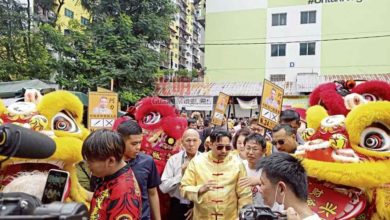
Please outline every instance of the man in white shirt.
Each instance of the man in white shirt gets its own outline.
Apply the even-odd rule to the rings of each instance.
[[[112,114],[111,108],[110,110],[108,107],[109,101],[107,97],[103,96],[101,97],[100,97],[98,106],[97,106],[93,109],[93,113],[96,114]]]
[[[171,206],[169,212],[168,219],[174,219],[181,220],[190,219],[192,214],[192,208],[193,204],[188,200],[184,199],[180,194],[180,182],[189,163],[192,158],[200,154],[198,151],[199,146],[201,142],[199,134],[196,130],[192,129],[187,129],[184,133],[182,138],[182,142],[183,150],[176,154],[170,157],[165,168],[161,178],[160,190],[164,193],[168,193],[171,197]]]
[[[266,150],[266,143],[265,139],[261,134],[253,133],[245,138],[244,142],[247,159],[243,161],[243,163],[247,172],[247,177],[240,179],[239,184],[242,186],[250,186],[252,193],[253,204],[261,206],[264,206],[263,196],[260,193],[260,183],[261,169],[257,170],[255,165],[258,164],[263,157]]]

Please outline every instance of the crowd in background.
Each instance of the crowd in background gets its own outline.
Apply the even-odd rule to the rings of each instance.
[[[275,149],[289,153],[294,153],[298,143],[298,145],[305,144],[301,136],[302,133],[306,127],[305,119],[301,117],[299,113],[292,109],[288,109],[281,112],[279,124],[272,131],[264,129],[263,127],[258,124],[258,118],[243,117],[237,118],[232,114],[231,114],[230,118],[224,118],[222,125],[218,126],[212,125],[210,116],[197,111],[193,112],[190,114],[183,110],[181,112],[181,116],[187,118],[188,128],[196,129],[199,133],[202,141],[199,151],[203,152],[208,151],[210,142],[209,136],[213,130],[226,130],[233,136],[232,144],[235,150],[239,150],[236,152],[241,152],[240,158],[245,159],[243,145],[243,139],[252,132],[263,135],[268,143],[273,145]],[[290,142],[291,139],[286,137],[295,137],[296,143]],[[286,139],[287,143],[282,145],[284,139]]]
[[[305,122],[295,110],[286,110],[281,113],[279,123],[272,131],[268,131],[258,124],[258,118],[225,118],[221,126],[215,126],[210,123],[210,118],[199,112],[193,112],[189,114],[185,111],[181,111],[181,117],[187,117],[188,129],[184,132],[181,142],[181,150],[169,158],[161,178],[156,171],[156,167],[152,158],[140,152],[142,136],[142,129],[136,122],[130,119],[119,124],[115,131],[102,130],[94,132],[88,137],[83,146],[83,156],[94,176],[91,182],[91,187],[94,191],[91,207],[91,219],[99,219],[103,216],[111,216],[122,212],[123,219],[161,219],[157,188],[170,196],[170,208],[167,219],[230,219],[234,220],[238,219],[239,210],[248,205],[252,204],[270,207],[274,212],[287,213],[287,219],[319,219],[318,215],[312,212],[306,203],[308,194],[306,173],[299,160],[290,155],[296,151],[298,145],[304,143],[299,133]],[[106,191],[111,191],[109,202],[102,206],[99,202]]]

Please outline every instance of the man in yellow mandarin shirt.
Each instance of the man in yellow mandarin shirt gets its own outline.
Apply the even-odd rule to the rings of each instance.
[[[228,153],[233,149],[231,143],[231,136],[226,130],[217,130],[212,132],[210,136],[211,146],[211,151],[194,158],[189,164],[181,181],[181,195],[187,199],[194,202],[194,212],[193,214],[194,220],[236,220],[238,217],[239,209],[245,205],[252,203],[252,195],[249,187],[240,187],[238,184],[239,179],[246,176],[246,171],[243,164]]]

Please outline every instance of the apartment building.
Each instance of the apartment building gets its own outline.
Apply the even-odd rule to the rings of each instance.
[[[161,47],[161,52],[165,54],[167,60],[160,65],[164,69],[174,69],[172,70],[186,69],[190,71],[199,67],[199,63],[203,67],[203,55],[204,51],[202,51],[200,45],[202,41],[202,34],[204,34],[204,22],[202,23],[199,19],[199,8],[202,1],[194,0],[172,0],[172,3],[177,7],[177,11],[169,27],[170,29],[170,36],[169,45]],[[204,6],[204,0],[203,1]]]
[[[312,87],[307,85],[299,89],[296,85],[311,84],[315,86],[323,77],[332,76],[355,76],[390,74],[390,26],[387,22],[390,18],[390,0],[377,0],[373,1],[363,0],[269,0],[208,0],[206,10],[206,34],[205,65],[210,82],[262,82],[264,78],[275,82],[288,83],[296,86],[297,92],[309,92]]]

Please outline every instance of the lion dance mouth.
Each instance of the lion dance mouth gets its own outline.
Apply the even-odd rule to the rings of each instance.
[[[390,102],[379,101],[377,102],[367,102],[353,108],[347,116],[339,115],[328,116],[322,119],[317,130],[307,129],[302,136],[307,142],[297,149],[296,156],[302,158],[309,177],[309,198],[308,203],[315,212],[325,219],[349,219],[364,216],[374,219],[388,219],[390,212],[389,202],[381,196],[390,194],[389,184],[390,180],[389,168],[390,164]]]
[[[50,169],[57,169],[69,172],[70,176],[66,193],[67,201],[71,200],[88,204],[87,199],[87,191],[81,187],[78,181],[75,165],[82,161],[81,150],[83,141],[89,132],[82,124],[83,106],[80,100],[68,91],[54,91],[42,97],[37,104],[28,102],[20,102],[12,104],[6,108],[0,100],[0,124],[14,124],[44,134],[49,137],[54,141],[56,148],[54,152],[50,157],[43,159],[36,159],[12,157],[3,163],[0,171],[1,177],[1,187],[4,192],[23,192],[34,195],[39,198],[41,198],[47,177],[47,174]],[[29,144],[27,140],[25,144]],[[46,146],[38,146],[43,148]]]

